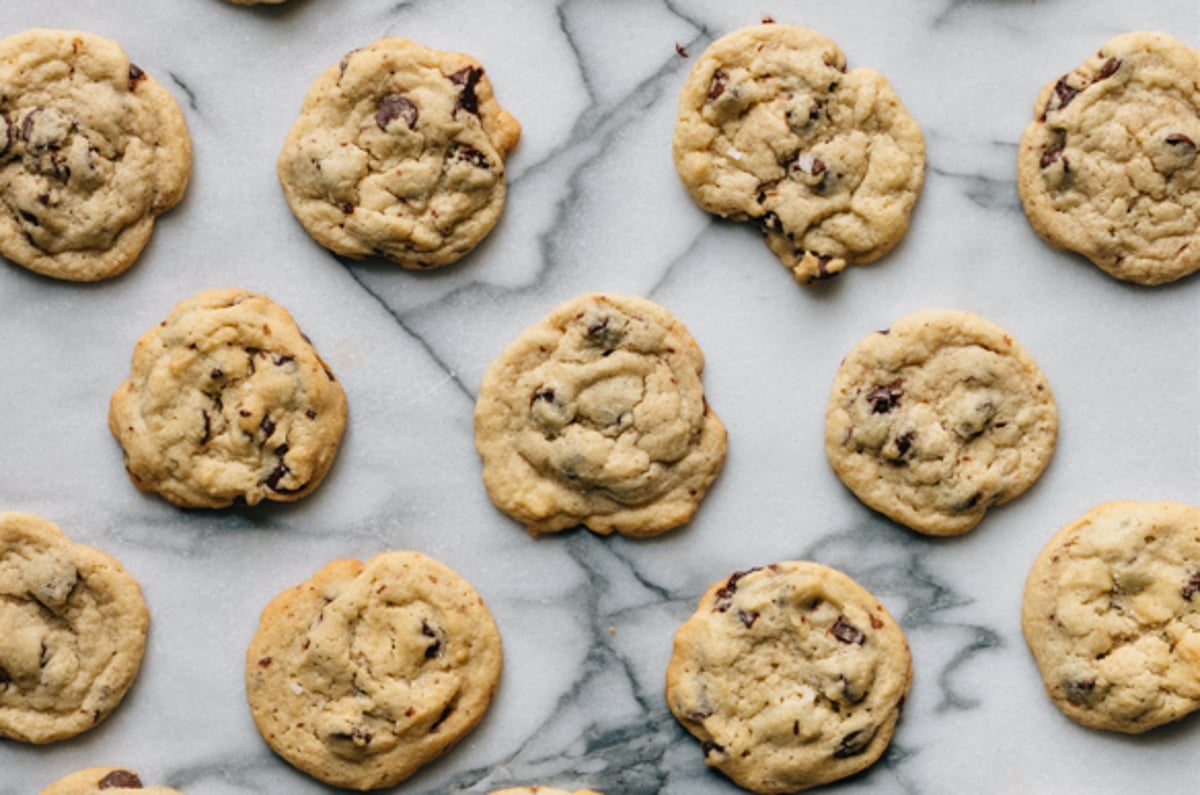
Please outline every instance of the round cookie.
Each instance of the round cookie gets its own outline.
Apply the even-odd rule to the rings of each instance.
[[[922,133],[885,78],[870,68],[847,70],[844,55],[835,43],[818,32],[796,26],[768,23],[733,32],[713,42],[699,58],[682,89],[673,144],[675,164],[686,189],[704,210],[733,220],[756,222],[773,252],[791,269],[796,280],[805,285],[837,275],[848,265],[873,261],[888,252],[903,236],[924,177],[925,149]]]
[[[1115,37],[1073,71],[1045,85],[1034,104],[1034,120],[1025,130],[1019,145],[1017,181],[1021,201],[1032,227],[1051,245],[1080,253],[1115,278],[1150,286],[1178,279],[1200,268],[1200,85],[1200,53],[1164,33],[1136,32]]]
[[[1200,706],[1200,581],[1200,508],[1178,503],[1118,501],[1097,506],[1056,533],[1036,559],[1026,580],[1021,625],[1051,700],[1072,720],[1089,727],[1137,734],[1192,713]]]
[[[147,332],[135,346],[130,377],[112,395],[108,426],[125,451],[126,468],[138,489],[156,492],[174,504],[185,507],[220,508],[239,502],[253,505],[263,500],[292,501],[315,490],[333,462],[347,419],[347,401],[341,386],[286,310],[261,295],[233,289],[206,291],[179,303],[164,321]]]
[[[902,629],[876,599],[847,575],[811,561],[790,561],[738,573],[712,585],[702,597],[696,613],[679,628],[665,679],[668,708],[686,729],[701,741],[706,764],[720,769],[741,787],[760,793],[790,793],[843,778],[871,766],[887,748],[912,678],[911,657]]]
[[[394,785],[446,751],[479,723],[493,697],[501,673],[502,653],[499,632],[484,602],[465,580],[441,563],[414,552],[384,552],[363,563],[348,559],[331,562],[306,582],[283,592],[263,610],[261,623],[247,651],[245,679],[249,704],[257,728],[271,747],[289,763],[329,785],[364,790]]]
[[[117,42],[80,31],[33,29],[0,40],[0,208],[0,255],[23,267],[54,278],[89,282],[120,274],[135,261],[149,239],[156,217],[177,204],[183,196],[191,168],[191,144],[184,117],[176,101],[160,83],[130,62]]]
[[[603,794],[590,790],[577,790],[573,792],[549,787],[535,786],[508,788],[503,790],[493,791],[487,795],[601,795]]]
[[[136,792],[140,795],[183,795],[177,790],[162,786],[144,786],[136,772],[125,768],[113,767],[92,767],[75,772],[57,781],[40,791],[39,795],[108,795],[119,795]]]
[[[707,404],[701,382],[703,354],[685,327],[665,309],[648,300],[611,294],[587,294],[559,305],[545,319],[524,331],[486,370],[475,408],[476,447],[483,461],[483,480],[493,502],[535,535],[583,524],[597,533],[646,537],[688,522],[720,469],[726,453],[726,429]]]
[[[0,513],[0,640],[0,737],[41,744],[73,737],[94,727],[117,706],[134,681],[141,664],[150,617],[138,584],[112,556],[70,540],[58,527],[43,518],[23,513]]]
[[[1000,327],[972,313],[953,310],[923,310],[896,321],[890,329],[865,336],[844,359],[836,374],[826,412],[825,444],[828,461],[842,482],[867,506],[910,528],[931,535],[958,535],[977,525],[989,507],[1012,500],[1031,486],[1047,465],[1055,447],[1058,423],[1056,403],[1045,377],[1029,353]]]
[[[354,51],[319,76],[310,89],[277,161],[278,175],[288,202],[297,219],[317,242],[339,254],[354,258],[383,257],[407,268],[428,268],[450,264],[471,251],[495,225],[506,201],[505,157],[519,140],[520,124],[497,104],[482,65],[467,55],[432,50],[406,39],[387,37]]]

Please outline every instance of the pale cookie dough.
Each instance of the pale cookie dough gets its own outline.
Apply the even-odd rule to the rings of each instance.
[[[817,563],[796,560],[736,573],[706,590],[694,615],[678,629],[666,677],[667,707],[688,731],[701,741],[705,763],[722,771],[740,786],[761,793],[791,793],[849,776],[872,765],[887,748],[912,678],[911,657],[904,634],[890,614],[872,595],[845,574]]]
[[[769,23],[732,32],[712,43],[699,58],[682,89],[673,145],[675,164],[686,189],[705,211],[736,220],[755,222],[764,233],[768,245],[805,285],[837,275],[848,265],[873,261],[889,251],[903,237],[924,176],[925,148],[922,133],[885,78],[871,68],[846,69],[844,55],[834,42],[817,32],[796,26]]]
[[[1121,501],[1100,504],[1053,535],[1034,563],[1026,581],[1022,618],[1024,634],[1042,675],[1047,694],[1068,717],[1084,726],[1137,734],[1187,715],[1200,707],[1200,551],[1200,508],[1178,503]]]
[[[537,786],[510,788],[491,792],[487,795],[603,795],[592,790],[577,790],[573,792],[554,788]]]
[[[362,790],[393,786],[446,751],[480,722],[496,690],[502,666],[501,636],[481,596],[461,577],[441,563],[414,552],[385,552],[363,563],[350,559],[331,562],[305,583],[284,591],[263,610],[261,623],[246,653],[245,684],[252,714],[259,731],[273,750],[294,766],[328,784]]]
[[[0,255],[37,273],[65,280],[92,281],[116,275],[131,266],[148,242],[156,217],[177,204],[183,196],[191,168],[191,144],[184,117],[176,101],[162,85],[129,61],[117,42],[79,31],[33,29],[0,40]]]
[[[0,513],[0,737],[41,744],[70,738],[94,727],[116,707],[132,684],[141,664],[150,617],[137,582],[109,555],[69,539],[52,522],[26,513]]]
[[[182,507],[220,508],[239,502],[253,505],[263,500],[292,501],[308,494],[318,486],[333,462],[347,419],[347,402],[341,386],[286,310],[261,295],[233,289],[205,291],[178,304],[164,321],[147,332],[135,346],[130,377],[113,393],[108,426],[124,449],[126,467],[135,485]]]
[[[1051,245],[1080,253],[1115,278],[1152,286],[1181,278],[1200,268],[1200,155],[1200,53],[1164,33],[1136,32],[1115,37],[1075,70],[1045,85],[1034,104],[1034,119],[1020,139],[1017,174],[1019,194],[1032,227]]]
[[[506,201],[505,156],[518,142],[521,125],[495,101],[492,86],[479,62],[466,55],[432,50],[409,40],[388,37],[350,53],[313,83],[278,158],[278,175],[288,202],[297,219],[317,242],[341,255],[356,258],[381,256],[407,268],[429,268],[454,262],[473,249],[495,225]]]
[[[42,789],[39,795],[104,795],[121,795],[125,793],[139,793],[139,795],[183,795],[177,790],[162,786],[144,786],[136,772],[125,768],[113,767],[94,767],[78,771],[65,777]]]
[[[910,528],[933,536],[962,534],[977,525],[989,507],[1009,501],[1031,487],[1048,463],[1056,444],[1058,421],[1056,403],[1045,377],[1031,355],[999,326],[966,311],[926,310],[903,317],[887,330],[865,336],[842,362],[835,377],[826,412],[825,444],[828,461],[842,482],[867,506]]]
[[[483,480],[493,503],[536,535],[584,524],[593,531],[639,537],[655,535],[689,521],[722,466],[726,451],[726,431],[705,400],[701,379],[704,357],[686,328],[665,309],[648,300],[611,294],[589,294],[563,303],[509,345],[486,371],[475,408],[476,447],[483,461]]]

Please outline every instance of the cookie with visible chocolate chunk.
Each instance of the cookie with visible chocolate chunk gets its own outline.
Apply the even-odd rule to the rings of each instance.
[[[278,175],[288,202],[297,219],[317,242],[341,255],[355,258],[383,257],[407,268],[430,268],[454,262],[472,250],[497,223],[506,200],[505,157],[519,140],[520,124],[498,104],[482,65],[470,56],[434,50],[403,38],[387,37],[347,54],[344,59],[321,74],[311,87],[278,158]]]
[[[263,610],[261,623],[246,653],[245,677],[248,700],[257,728],[272,749],[295,767],[330,785],[363,790],[395,785],[449,749],[479,723],[493,698],[503,663],[498,629],[482,598],[461,576],[437,561],[415,552],[381,552],[365,563],[349,559],[333,561],[304,583],[283,592]]]
[[[135,792],[141,795],[183,795],[177,790],[163,786],[144,786],[136,772],[125,768],[113,767],[92,767],[75,772],[53,783],[40,791],[39,795],[108,795],[118,795]]]
[[[185,119],[174,97],[157,81],[131,62],[119,45],[111,40],[81,31],[33,29],[0,40],[0,255],[30,270],[59,279],[90,282],[126,271],[147,244],[157,216],[176,205],[182,197],[191,171],[191,145]]]
[[[686,189],[705,211],[738,221],[752,221],[760,227],[769,246],[804,286],[839,274],[848,264],[867,263],[885,255],[904,235],[924,178],[925,146],[921,131],[882,74],[867,68],[846,69],[845,56],[835,43],[816,31],[790,25],[767,23],[733,32],[713,42],[698,59],[681,92],[673,145],[675,164]]]
[[[924,310],[899,319],[887,331],[870,333],[844,358],[835,377],[826,412],[825,445],[828,460],[841,481],[867,506],[910,528],[930,535],[958,535],[978,525],[989,507],[1007,502],[1027,490],[1047,466],[1057,442],[1058,410],[1048,382],[1032,356],[1003,329],[978,315],[958,310]]]
[[[117,706],[134,681],[142,659],[150,617],[138,584],[111,555],[70,540],[55,524],[32,514],[0,512],[0,737],[41,744],[70,738],[95,727]]]
[[[1044,85],[1034,104],[1034,120],[1026,127],[1019,145],[1017,183],[1023,207],[1033,228],[1051,245],[1082,254],[1113,277],[1150,286],[1176,280],[1200,268],[1200,83],[1200,52],[1170,36],[1155,32],[1132,32],[1112,38],[1078,68]]]
[[[598,533],[643,537],[657,534],[689,521],[723,464],[727,445],[724,426],[707,404],[702,385],[703,353],[682,323],[663,307],[645,299],[609,294],[588,294],[565,302],[507,346],[485,373],[475,408],[475,443],[483,462],[483,481],[493,502],[534,534],[558,531],[581,524]]]
[[[1200,508],[1176,502],[1117,501],[1101,504],[1063,527],[1050,539],[1031,567],[1025,586],[1022,616],[1023,633],[1040,670],[1048,696],[1064,714],[1084,726],[1136,734],[1185,716],[1200,707],[1200,512]]]
[[[737,573],[712,585],[701,598],[696,612],[678,630],[666,676],[666,698],[671,713],[700,741],[706,763],[721,770],[740,786],[761,793],[790,793],[838,780],[871,766],[888,747],[912,678],[911,655],[902,629],[875,597],[844,573],[811,561],[788,561]]]
[[[342,387],[287,311],[265,296],[231,288],[203,292],[179,303],[164,321],[147,332],[135,345],[130,376],[112,395],[108,427],[124,449],[126,467],[135,485],[182,507],[221,508],[238,502],[253,505],[263,500],[294,501],[314,491],[331,466],[347,422],[347,405]]]

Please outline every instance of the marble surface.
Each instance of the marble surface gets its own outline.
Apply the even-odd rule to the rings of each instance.
[[[41,513],[77,539],[114,553],[141,582],[153,616],[144,668],[127,699],[105,723],[75,740],[38,748],[0,740],[0,795],[26,795],[80,766],[119,763],[192,795],[328,792],[275,757],[257,735],[244,701],[241,659],[264,604],[332,559],[406,547],[436,556],[470,580],[489,602],[503,634],[506,662],[499,695],[481,726],[449,754],[396,789],[414,793],[477,793],[527,782],[592,787],[610,795],[737,792],[668,714],[661,691],[673,634],[708,584],[751,565],[804,557],[842,568],[876,593],[900,620],[914,650],[915,682],[892,746],[879,765],[831,791],[880,793],[1182,791],[1180,772],[1200,763],[1200,723],[1195,717],[1137,738],[1090,731],[1069,722],[1049,703],[1018,627],[1022,582],[1038,550],[1056,529],[1099,502],[1117,498],[1200,501],[1200,279],[1149,289],[1125,285],[1038,240],[1021,213],[1014,182],[1016,144],[1039,88],[1122,31],[1158,28],[1200,47],[1200,10],[1195,1],[958,0],[731,3],[720,0],[424,0],[293,0],[284,7],[244,8],[221,1],[8,0],[0,33],[36,26],[78,28],[112,37],[180,99],[192,132],[196,161],[186,200],[162,219],[139,263],[122,277],[89,286],[56,282],[0,262],[0,509]],[[508,341],[560,301],[592,289],[646,295],[686,322],[707,355],[706,393],[731,433],[728,464],[692,524],[652,540],[633,541],[576,531],[534,540],[490,504],[481,484],[470,419],[482,371]],[[678,91],[697,54],[715,37],[767,15],[819,29],[842,45],[850,64],[884,72],[926,133],[928,173],[908,237],[886,258],[812,290],[798,288],[751,227],[716,220],[697,209],[679,185],[669,152]],[[408,273],[382,263],[344,263],[311,242],[289,213],[275,179],[274,158],[311,79],[347,51],[389,33],[478,56],[525,133],[509,162],[510,200],[497,230],[469,259],[434,273]],[[184,297],[220,285],[263,291],[294,313],[347,388],[351,425],[331,475],[315,494],[295,505],[212,512],[178,510],[133,488],[105,423],[109,395],[126,375],[134,341]],[[823,408],[836,365],[856,339],[908,312],[936,305],[969,309],[1002,324],[1036,356],[1056,391],[1062,417],[1058,451],[1041,482],[961,539],[921,537],[865,509],[834,478],[822,453]]]

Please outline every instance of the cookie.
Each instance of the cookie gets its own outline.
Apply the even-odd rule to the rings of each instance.
[[[1007,502],[1027,490],[1046,467],[1055,447],[1058,426],[1057,407],[1048,382],[1032,356],[1002,328],[972,313],[953,310],[926,310],[903,317],[887,330],[865,336],[844,359],[836,374],[826,411],[825,446],[828,460],[840,480],[867,506],[914,530],[931,535],[958,535],[978,525],[989,507]]]
[[[467,55],[432,50],[406,39],[387,37],[354,51],[319,76],[310,89],[277,161],[278,174],[288,203],[300,223],[318,243],[345,257],[383,257],[406,268],[429,268],[451,264],[472,250],[492,229],[500,217],[506,199],[505,156],[518,142],[521,125],[495,101],[493,90],[481,64]]]
[[[1016,182],[1026,215],[1036,232],[1052,246],[1080,253],[1115,278],[1150,286],[1175,280],[1200,269],[1200,83],[1200,53],[1164,33],[1136,32],[1115,37],[1079,67],[1045,85],[1034,104],[1034,119],[1021,135]]]
[[[1087,727],[1137,734],[1189,714],[1200,707],[1200,591],[1200,508],[1178,503],[1119,501],[1101,504],[1056,532],[1036,559],[1026,580],[1022,616],[1023,632],[1043,678],[1047,695],[1067,717]]]
[[[144,786],[136,772],[124,768],[112,767],[92,767],[71,774],[59,780],[40,791],[39,795],[101,795],[118,795],[135,792],[141,795],[183,795],[177,790],[162,786]]]
[[[792,271],[797,282],[806,285],[837,275],[848,265],[874,261],[892,249],[905,233],[924,178],[925,148],[922,133],[885,78],[870,68],[846,70],[845,57],[836,44],[818,32],[795,26],[770,23],[735,31],[713,42],[699,58],[682,88],[673,144],[674,161],[685,188],[705,211],[738,221],[752,221],[760,227],[770,248]]]
[[[703,354],[687,330],[671,313],[651,301],[612,294],[587,294],[559,305],[545,319],[524,331],[486,370],[475,408],[476,447],[483,461],[483,481],[493,502],[535,535],[584,524],[596,533],[643,537],[657,534],[689,521],[722,466],[726,450],[726,429],[707,404],[702,387]]]
[[[450,748],[480,722],[496,690],[502,666],[501,636],[484,602],[466,581],[441,563],[415,552],[384,552],[363,563],[348,559],[331,562],[305,583],[284,591],[264,609],[259,627],[247,651],[245,680],[250,709],[259,731],[273,750],[295,767],[330,785],[363,790],[395,785]]]
[[[846,574],[814,562],[790,561],[740,572],[712,585],[701,598],[697,611],[678,629],[666,677],[666,698],[670,711],[701,744],[706,764],[718,768],[740,786],[759,793],[789,793],[837,780],[871,766],[887,748],[912,678],[911,657],[903,632],[882,604]]]
[[[93,281],[120,274],[134,262],[148,242],[157,216],[176,205],[183,196],[191,168],[191,144],[183,114],[168,90],[129,60],[117,42],[80,31],[33,29],[0,40],[0,210],[0,255],[23,267],[54,278],[76,281]]]
[[[286,310],[261,295],[234,289],[205,291],[178,304],[164,321],[147,332],[135,346],[130,377],[113,393],[108,426],[123,448],[128,473],[138,489],[155,492],[177,506],[217,508],[239,503],[254,505],[263,500],[293,501],[317,488],[333,461],[347,421],[347,402],[340,384]]]
[[[41,744],[73,737],[96,726],[117,706],[134,681],[142,659],[150,617],[138,584],[111,555],[72,541],[54,524],[32,514],[0,512],[0,640],[0,737]]]
[[[554,788],[537,786],[511,788],[490,792],[489,795],[603,795],[592,790],[577,790],[573,792]]]

